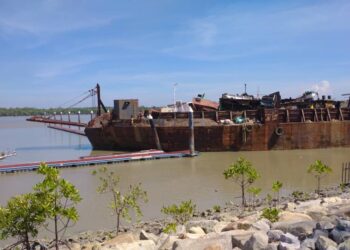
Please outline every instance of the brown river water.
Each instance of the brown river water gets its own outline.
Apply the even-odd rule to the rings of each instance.
[[[271,192],[272,181],[278,180],[283,183],[282,194],[287,194],[295,190],[310,191],[316,187],[316,179],[305,172],[308,166],[316,160],[321,160],[333,168],[333,173],[321,180],[324,186],[336,185],[340,183],[342,162],[350,162],[350,148],[330,148],[328,149],[280,151],[235,152],[200,153],[199,157],[123,163],[106,166],[114,170],[121,178],[121,190],[126,189],[131,184],[142,183],[142,188],[148,192],[149,202],[143,206],[144,220],[162,217],[160,210],[162,206],[190,199],[196,203],[199,210],[203,210],[218,205],[222,206],[231,201],[238,202],[240,190],[233,182],[224,179],[223,171],[240,156],[250,160],[261,176],[254,186],[262,188],[264,194]],[[106,153],[93,151],[86,137],[49,129],[43,124],[26,122],[24,117],[0,117],[0,152],[8,149],[17,151],[17,156],[3,160],[0,164],[65,159],[73,159],[86,155]],[[96,189],[99,183],[96,177],[91,175],[91,171],[102,166],[91,166],[87,167],[61,169],[61,175],[75,185],[79,189],[83,199],[78,208],[81,220],[69,231],[75,233],[88,230],[111,229],[115,224],[108,208],[108,195],[97,194]],[[0,205],[5,205],[7,200],[12,196],[31,191],[32,186],[40,180],[40,176],[34,172],[22,172],[11,174],[0,174]]]

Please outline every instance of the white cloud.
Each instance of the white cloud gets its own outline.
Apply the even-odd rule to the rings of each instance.
[[[331,86],[329,81],[325,80],[324,80],[317,84],[314,84],[312,87],[313,90],[317,92],[321,95],[325,95],[329,94],[331,90]]]

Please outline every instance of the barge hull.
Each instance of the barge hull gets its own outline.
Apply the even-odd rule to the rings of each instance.
[[[255,124],[250,126],[248,132],[243,125],[196,126],[194,129],[195,141],[195,149],[202,152],[217,151],[251,151],[274,150],[305,149],[335,147],[346,147],[350,146],[350,121],[324,121],[322,122],[299,122],[277,123],[271,122],[263,124]],[[109,126],[104,128],[86,127],[85,133],[89,139],[94,149],[105,150],[142,150],[156,147],[154,133],[150,127],[124,126]],[[162,149],[166,151],[175,151],[188,149],[188,140],[190,132],[188,127],[157,127],[158,134]],[[275,132],[278,127],[283,131],[280,136]]]

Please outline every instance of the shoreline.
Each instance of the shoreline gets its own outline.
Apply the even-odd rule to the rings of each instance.
[[[106,249],[236,249],[315,249],[316,244],[320,250],[320,244],[328,244],[334,248],[327,247],[323,249],[336,249],[342,244],[348,244],[349,248],[341,249],[350,249],[350,189],[348,185],[343,192],[338,186],[322,190],[320,195],[313,193],[300,193],[285,197],[281,197],[280,202],[276,207],[280,209],[279,220],[273,223],[261,217],[262,210],[267,207],[266,200],[260,200],[260,205],[252,209],[245,208],[243,212],[241,206],[235,205],[224,206],[219,213],[209,209],[202,212],[198,212],[184,225],[178,225],[175,233],[168,234],[163,232],[167,219],[157,219],[133,224],[129,226],[122,226],[118,237],[115,230],[86,231],[78,234],[68,235],[65,238],[69,248],[62,245],[60,249],[85,249],[89,250]],[[44,244],[49,240],[38,241]]]

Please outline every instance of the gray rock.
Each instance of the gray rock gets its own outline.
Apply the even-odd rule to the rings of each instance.
[[[276,242],[272,243],[269,243],[265,249],[266,250],[278,250],[278,243],[274,243]]]
[[[214,226],[219,222],[215,220],[199,220],[197,221],[190,221],[186,223],[186,228],[187,232],[191,227],[201,227],[205,232],[206,233],[214,232]]]
[[[243,249],[244,250],[249,250],[264,249],[267,247],[268,243],[268,237],[265,232],[258,231],[253,234],[248,241],[244,244]]]
[[[315,245],[316,249],[321,250],[328,250],[332,247],[337,247],[337,243],[332,240],[328,238],[323,236],[319,236],[315,243]]]
[[[320,236],[329,237],[329,234],[327,230],[321,230],[318,229],[314,230],[313,234],[313,238],[316,239]]]
[[[178,240],[174,242],[172,250],[179,250],[198,249],[210,249],[221,250],[232,249],[232,241],[230,236],[229,235],[225,235],[217,234],[213,233],[213,234],[205,236],[199,240],[190,239]]]
[[[330,238],[335,241],[335,242],[339,244],[343,242],[348,239],[350,239],[350,232],[345,231],[341,231],[335,228],[335,229],[332,230],[330,234]]]
[[[315,249],[315,245],[316,239],[312,238],[308,238],[304,240],[301,244],[301,248],[306,249]]]
[[[350,240],[347,240],[345,241],[338,246],[338,250],[350,250]]]
[[[156,249],[159,250],[168,249],[172,249],[172,247],[175,241],[179,239],[177,237],[173,235],[170,235],[163,233],[159,236],[159,238],[156,244]]]
[[[176,233],[174,234],[179,235],[184,235],[186,232],[186,227],[183,225],[177,225],[176,228]]]
[[[283,231],[279,230],[269,230],[267,233],[269,240],[269,242],[273,242],[280,241],[281,234],[282,236],[284,233]]]
[[[231,238],[232,242],[232,246],[235,247],[243,248],[243,247],[245,244],[250,238],[254,233],[256,231],[235,230],[231,230],[233,231],[229,231],[220,233],[222,235],[229,235]]]
[[[337,222],[337,225],[336,226],[338,230],[350,232],[350,221],[344,220],[339,219]]]
[[[278,250],[295,250],[300,248],[300,243],[299,245],[295,244],[291,244],[283,242],[280,242],[278,246]]]
[[[271,224],[268,220],[264,219],[262,219],[252,224],[252,228],[258,230],[266,232],[270,230],[270,224]]]
[[[204,230],[200,227],[192,227],[189,229],[189,233],[196,234],[201,234],[201,235],[205,234]]]
[[[155,242],[155,244],[158,240],[158,237],[152,233],[148,233],[143,230],[141,230],[140,235],[140,240],[151,240]]]
[[[300,242],[296,236],[289,233],[285,233],[287,234],[282,234],[280,238],[280,241],[285,243],[292,244],[299,244],[300,246]]]
[[[109,248],[111,248],[115,250],[137,250],[141,249],[146,250],[155,250],[156,248],[155,243],[151,240],[139,240],[141,241],[137,241],[130,243],[125,243],[110,245]]]
[[[335,227],[334,224],[333,224],[329,221],[319,221],[321,222],[317,222],[316,227],[316,229],[323,230],[331,230]]]
[[[312,221],[301,221],[299,222],[288,221],[284,222],[277,222],[272,225],[272,229],[276,229],[281,230],[286,233],[288,232],[293,234],[299,237],[304,237],[304,238],[312,234],[313,232],[313,230],[316,226],[316,222]]]

